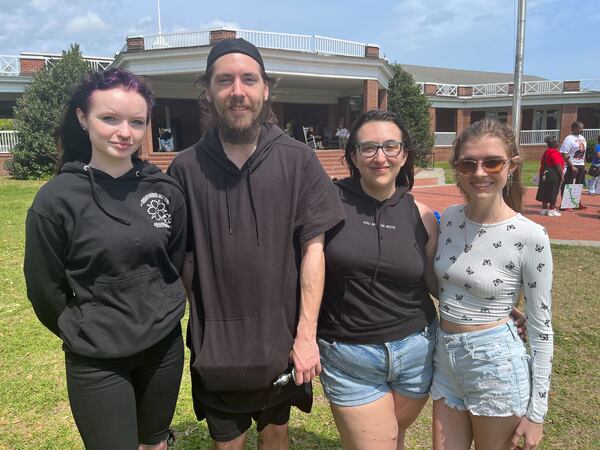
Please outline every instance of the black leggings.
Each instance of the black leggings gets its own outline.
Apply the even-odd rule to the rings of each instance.
[[[179,324],[170,335],[152,347],[130,357],[109,359],[90,358],[66,352],[66,365],[67,385],[71,409],[86,449],[137,450],[138,444],[155,445],[166,439],[175,408],[182,375],[184,357],[183,342]]]

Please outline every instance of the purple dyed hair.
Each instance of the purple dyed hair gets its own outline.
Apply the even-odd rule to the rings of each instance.
[[[75,88],[69,101],[62,121],[55,133],[55,140],[60,157],[58,172],[66,162],[76,161],[89,162],[92,155],[91,143],[87,134],[81,127],[76,114],[78,107],[87,115],[91,96],[95,90],[108,90],[116,88],[122,88],[135,91],[145,99],[147,106],[147,123],[150,119],[151,112],[155,102],[155,98],[152,92],[150,84],[144,79],[124,69],[118,68],[113,68],[105,71],[91,71],[86,73],[80,83]]]

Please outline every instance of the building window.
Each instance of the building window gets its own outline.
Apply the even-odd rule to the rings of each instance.
[[[538,130],[553,130],[558,129],[558,110],[553,109],[549,110],[538,110],[540,109],[534,111],[533,125],[533,129]]]

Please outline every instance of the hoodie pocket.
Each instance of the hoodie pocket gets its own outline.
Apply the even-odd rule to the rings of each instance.
[[[288,328],[284,308],[280,306],[273,309],[248,317],[224,320],[206,319],[202,347],[194,363],[194,367],[202,377],[205,388],[210,391],[222,392],[231,391],[251,391],[269,388],[274,380],[286,370],[289,364],[289,357],[293,343],[293,338]]]
[[[81,305],[82,318],[76,335],[66,340],[70,349],[76,353],[99,357],[117,357],[128,356],[151,346],[167,335],[173,328],[184,313],[185,305],[185,294],[181,281],[177,278],[169,283],[158,269],[119,279],[97,280],[91,290],[93,298],[90,303]]]

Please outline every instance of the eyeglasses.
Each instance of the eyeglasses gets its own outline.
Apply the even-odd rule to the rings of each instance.
[[[396,157],[401,153],[405,146],[403,142],[393,140],[389,140],[381,144],[369,141],[357,143],[355,147],[363,158],[372,158],[376,156],[377,152],[381,149],[386,157]]]
[[[513,159],[495,158],[490,158],[479,161],[470,159],[458,160],[454,162],[454,166],[459,173],[463,175],[470,175],[476,172],[480,164],[484,171],[489,174],[492,173],[498,173],[502,171],[506,164],[513,161]]]

